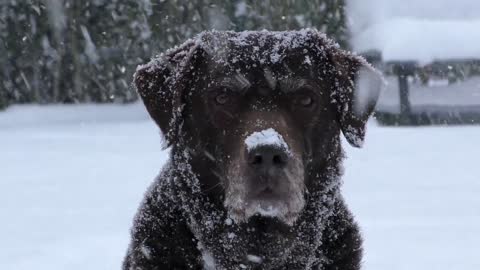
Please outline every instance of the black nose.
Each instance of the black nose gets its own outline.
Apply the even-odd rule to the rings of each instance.
[[[265,145],[266,146],[260,146],[250,150],[248,153],[248,161],[249,165],[257,169],[283,168],[287,165],[288,161],[288,155],[285,150],[278,147]]]

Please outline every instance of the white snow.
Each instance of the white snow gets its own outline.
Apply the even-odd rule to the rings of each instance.
[[[206,251],[202,252],[202,258],[204,262],[204,270],[215,270],[216,268],[214,259],[211,253],[209,252],[204,252]]]
[[[161,151],[161,142],[158,130],[139,104],[124,106],[107,105],[45,106],[15,106],[0,114],[0,240],[0,270],[119,269],[129,241],[129,231],[132,219],[145,190],[166,160],[168,151]],[[363,149],[354,149],[344,143],[349,158],[345,161],[344,195],[361,228],[365,241],[364,269],[421,270],[427,269],[444,270],[456,269],[479,270],[478,243],[480,239],[480,172],[478,165],[480,126],[461,127],[382,128],[371,123]]]
[[[480,58],[480,49],[478,45],[480,41],[480,16],[478,12],[480,8],[480,1],[474,0],[459,0],[455,1],[447,0],[366,0],[362,1],[348,0],[348,15],[350,19],[350,29],[352,33],[352,42],[355,51],[360,52],[376,49],[382,52],[383,59],[387,61],[398,60],[414,60],[426,65],[434,60],[447,59],[459,59]]]
[[[243,1],[241,1],[235,4],[235,10],[234,15],[235,17],[246,16],[247,14],[247,4]]]
[[[255,212],[263,216],[271,217],[275,217],[279,215],[280,214],[280,210],[272,205],[266,205],[258,204],[255,208]]]
[[[205,249],[202,243],[200,242],[198,242],[197,247],[200,251],[202,255],[203,265],[203,270],[215,270],[216,268],[215,260],[211,252]]]
[[[140,248],[143,255],[146,259],[151,260],[152,258],[151,251],[148,246],[142,245]]]
[[[254,132],[245,138],[245,143],[247,147],[247,151],[250,151],[260,146],[271,145],[286,150],[289,154],[289,148],[287,144],[283,138],[281,134],[280,134],[272,128],[270,128],[258,132]]]
[[[264,260],[260,257],[255,255],[249,254],[247,254],[247,259],[252,262],[256,263],[260,263]]]
[[[80,26],[81,32],[85,41],[85,54],[92,63],[97,63],[98,59],[99,61],[99,56],[98,56],[96,47],[92,40],[88,30],[84,25]]]
[[[136,210],[147,187],[167,159],[167,152],[162,152],[158,130],[139,104],[124,106],[113,105],[37,106],[15,106],[0,114],[0,240],[0,270],[51,269],[119,269],[129,241],[129,230]]]
[[[227,54],[240,54],[240,57],[246,57],[241,55],[245,46],[253,48],[253,52],[249,51],[248,58],[255,60],[261,63],[269,62],[273,64],[277,63],[283,59],[283,53],[286,49],[290,50],[304,46],[314,39],[322,44],[322,51],[331,48],[337,48],[339,45],[329,38],[324,34],[314,29],[305,28],[295,31],[269,31],[265,30],[257,31],[243,31],[239,32],[227,31],[218,31],[214,30],[201,32],[193,38],[186,41],[178,47],[172,48],[165,53],[167,56],[174,52],[178,55],[178,48],[184,48],[185,53],[189,53],[189,48],[193,45],[199,46],[212,56],[212,60],[217,63],[229,66],[241,59],[235,57],[227,62]],[[150,67],[159,64],[163,62],[162,55],[151,60],[149,64],[141,66],[139,68]],[[269,53],[263,53],[260,47],[269,46]],[[261,40],[258,44],[254,40]],[[270,39],[272,43],[265,43]]]
[[[480,20],[466,21],[425,20],[406,18],[399,18],[390,20],[377,24],[373,25],[356,36],[353,41],[355,51],[363,52],[376,49],[382,52],[382,57],[385,61],[408,60],[417,61],[423,64],[427,64],[436,60],[469,59],[480,59],[480,30]]]
[[[50,23],[52,24],[56,32],[59,33],[63,31],[66,25],[66,20],[65,11],[63,6],[62,3],[54,0],[49,0],[45,1],[47,8]]]

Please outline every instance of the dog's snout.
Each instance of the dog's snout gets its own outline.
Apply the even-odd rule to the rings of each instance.
[[[257,169],[283,168],[287,165],[288,161],[288,156],[285,150],[277,147],[271,146],[262,146],[251,150],[248,154],[248,161],[249,165]]]

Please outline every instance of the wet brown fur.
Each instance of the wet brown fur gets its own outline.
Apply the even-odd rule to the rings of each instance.
[[[365,134],[365,124],[375,105],[377,93],[362,114],[353,113],[353,86],[359,69],[366,64],[359,58],[332,46],[313,30],[303,46],[283,52],[284,58],[278,62],[261,62],[248,56],[250,51],[239,52],[231,48],[225,52],[212,52],[192,40],[162,56],[161,61],[139,69],[135,77],[135,84],[150,114],[163,132],[167,145],[172,147],[172,159],[147,193],[135,221],[132,231],[132,241],[124,265],[124,270],[151,269],[202,269],[202,257],[200,249],[212,249],[218,269],[233,269],[234,265],[242,265],[250,269],[360,269],[361,257],[361,239],[357,226],[339,193],[341,166],[343,155],[339,137],[342,130],[352,145],[357,146]],[[200,213],[189,213],[174,197],[188,196],[188,185],[176,184],[174,179],[185,177],[176,167],[184,165],[180,162],[186,154],[189,169],[200,183],[199,196],[221,215],[220,221],[228,219],[232,211],[243,211],[226,207],[232,185],[237,185],[234,193],[249,193],[257,186],[249,187],[245,179],[254,179],[247,165],[243,140],[250,133],[272,127],[283,135],[298,163],[288,171],[291,177],[281,176],[283,188],[291,194],[295,188],[307,204],[297,213],[290,213],[295,226],[290,226],[279,220],[254,216],[247,220],[234,221],[247,224],[235,231],[244,241],[238,243],[239,254],[220,254],[236,247],[215,247],[215,241],[223,241],[220,235],[228,230],[228,225],[220,224],[216,234],[204,232],[191,219],[203,220]],[[319,229],[315,229],[315,219],[319,214],[315,194],[326,194],[332,198],[323,205],[328,211]],[[226,88],[233,91],[229,106],[215,106],[215,97]],[[313,96],[315,104],[305,109],[295,103],[303,91]],[[262,264],[252,263],[245,259],[247,253],[264,254]],[[305,246],[295,248],[299,234],[293,228],[305,228]],[[274,44],[259,44],[260,33],[248,48],[259,46],[260,50],[269,50]],[[201,37],[207,42],[220,32],[214,32]],[[312,258],[306,258],[305,249]],[[311,64],[305,64],[307,57]]]

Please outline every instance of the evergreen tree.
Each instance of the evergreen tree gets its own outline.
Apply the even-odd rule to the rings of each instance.
[[[28,0],[22,1],[6,0],[0,2],[0,64],[2,68],[0,72],[0,107],[15,103],[127,102],[135,100],[137,96],[130,84],[131,79],[137,65],[146,61],[153,55],[182,42],[186,39],[203,30],[213,29],[222,30],[285,30],[309,27],[316,27],[333,37],[344,47],[348,43],[345,26],[344,0],[266,0],[262,1],[248,0],[223,1],[219,0],[90,0],[83,1],[69,0]]]

